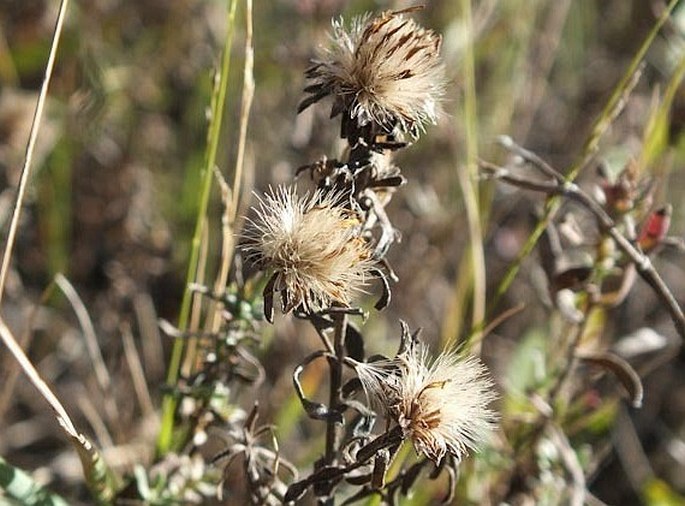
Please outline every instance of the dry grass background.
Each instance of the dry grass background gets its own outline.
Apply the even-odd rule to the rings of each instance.
[[[97,442],[111,466],[121,471],[153,458],[158,416],[170,341],[159,333],[157,318],[177,320],[198,197],[213,67],[218,66],[224,35],[225,3],[193,0],[97,0],[71,4],[36,153],[35,170],[21,225],[2,313],[35,363],[83,429]],[[502,158],[494,136],[505,133],[564,170],[578,157],[592,125],[663,6],[657,1],[483,0],[473,4],[479,156],[488,159]],[[471,325],[468,298],[459,294],[469,233],[456,167],[463,162],[466,143],[462,67],[466,33],[457,1],[430,0],[418,16],[424,24],[444,34],[444,53],[450,81],[445,117],[397,161],[410,181],[388,208],[403,240],[388,256],[399,277],[389,309],[371,318],[364,328],[374,351],[394,350],[399,336],[398,318],[423,329],[432,343],[467,332]],[[246,148],[245,191],[291,180],[296,168],[336,149],[336,131],[328,126],[327,107],[312,107],[299,116],[294,113],[304,85],[303,72],[333,17],[407,6],[403,1],[278,0],[255,3],[255,93]],[[630,467],[638,462],[663,480],[672,493],[685,494],[685,357],[667,346],[665,359],[651,357],[645,365],[645,406],[630,412],[589,484],[594,494],[611,505],[648,502]],[[39,0],[0,1],[0,223],[6,228],[56,13],[56,3]],[[4,350],[0,352],[0,455],[76,503],[85,498],[77,458],[66,444],[49,411],[22,376],[15,383],[12,362]],[[259,354],[268,373],[264,386],[239,393],[246,408],[254,395],[261,401],[263,419],[278,421],[283,453],[296,462],[310,462],[320,447],[307,443],[314,433],[312,422],[303,420],[289,378],[294,363],[316,346],[316,336],[296,321],[281,317]],[[599,156],[615,167],[642,153],[648,119],[685,53],[685,8],[679,9],[648,52],[645,70],[624,110],[600,144]],[[523,302],[526,307],[485,338],[482,353],[502,385],[511,380],[510,363],[531,336],[546,336],[554,325],[538,283],[539,258],[535,253],[524,260],[521,271],[499,306],[498,312]],[[483,201],[493,202],[484,223],[488,294],[492,294],[534,226],[541,201],[538,196],[489,184],[481,186]],[[678,86],[666,126],[669,144],[655,150],[648,169],[658,179],[657,200],[674,204],[672,231],[682,236],[685,224],[682,126],[685,121],[685,89]],[[614,341],[645,326],[673,341],[678,339],[670,319],[648,287],[639,281],[625,302],[608,313],[603,339]],[[74,285],[92,320],[107,379],[99,378],[76,315],[60,289],[43,294],[59,271]],[[242,75],[234,71],[229,84],[226,123],[219,147],[218,166],[231,168],[236,154]],[[685,293],[683,253],[667,250],[656,263],[680,301]],[[238,21],[233,68],[242,69],[244,27]],[[211,218],[217,225],[222,205],[215,194],[210,204]],[[311,368],[305,381],[315,386],[325,371]],[[135,356],[139,357],[149,398],[136,375]],[[218,248],[209,247],[209,266],[218,262]]]

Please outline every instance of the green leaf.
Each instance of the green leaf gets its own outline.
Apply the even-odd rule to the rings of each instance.
[[[0,491],[3,491],[6,497],[17,502],[12,504],[19,504],[27,506],[68,506],[67,502],[59,496],[50,492],[34,481],[32,477],[27,473],[11,465],[0,457]]]
[[[652,478],[645,483],[642,490],[642,497],[645,504],[649,506],[685,506],[685,498],[672,489],[666,482],[656,478]]]

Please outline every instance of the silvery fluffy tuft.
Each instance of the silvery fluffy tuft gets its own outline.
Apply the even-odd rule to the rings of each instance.
[[[476,450],[484,441],[494,426],[497,416],[488,406],[497,396],[492,382],[483,363],[476,356],[463,356],[453,352],[443,352],[433,361],[429,360],[427,346],[415,343],[394,358],[368,363],[359,363],[355,365],[356,372],[370,400],[377,405],[402,428],[405,436],[411,439],[415,449],[438,465],[448,452],[458,461],[471,450]]]
[[[262,270],[273,272],[272,278],[265,291],[265,299],[272,296],[272,292],[280,292],[284,313],[299,307],[306,312],[314,312],[331,306],[335,302],[349,307],[354,295],[362,291],[371,276],[371,269],[374,264],[368,243],[360,237],[360,224],[354,213],[334,204],[340,197],[334,194],[323,195],[319,190],[310,196],[298,197],[294,189],[281,186],[258,198],[258,204],[255,208],[256,216],[248,222],[243,249],[247,260],[255,264]]]
[[[426,124],[436,122],[445,84],[444,68],[439,55],[441,37],[432,31],[423,28],[400,12],[386,12],[377,17],[363,16],[354,19],[348,30],[341,19],[333,22],[333,31],[330,44],[308,70],[306,75],[313,82],[304,90],[310,94],[300,105],[300,111],[328,95],[333,95],[334,101],[331,117],[342,112],[360,127],[374,124],[388,135],[396,129],[416,137]]]

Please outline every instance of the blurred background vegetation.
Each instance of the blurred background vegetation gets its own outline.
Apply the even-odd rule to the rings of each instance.
[[[158,414],[170,342],[157,328],[158,317],[176,322],[198,202],[212,80],[226,33],[226,3],[206,0],[91,0],[71,3],[39,140],[35,170],[20,230],[3,314],[21,335],[34,363],[116,470],[130,470],[135,463],[149,464],[153,460]],[[462,1],[426,0],[420,23],[444,35],[443,52],[450,79],[441,122],[397,160],[409,181],[388,209],[403,240],[388,256],[398,275],[391,306],[364,324],[372,352],[395,350],[401,317],[436,346],[470,330],[467,224],[456,167],[465,162],[467,138],[465,107],[469,100],[462,73],[465,51],[474,44],[478,155],[485,159],[502,159],[494,137],[507,134],[563,171],[579,158],[590,129],[664,5],[659,0],[481,0],[473,3],[473,32],[468,31]],[[660,344],[652,355],[638,357],[636,367],[645,374],[645,401],[642,410],[616,408],[602,418],[602,390],[595,390],[597,436],[609,441],[588,478],[592,492],[608,504],[682,504],[685,493],[685,355],[677,352],[678,338],[666,311],[640,280],[623,304],[601,316],[597,338],[608,346],[627,336],[653,332]],[[255,92],[247,141],[244,209],[252,190],[292,180],[296,168],[341,150],[324,105],[295,115],[304,84],[303,72],[330,27],[330,17],[409,7],[415,1],[271,0],[254,2]],[[656,202],[674,204],[672,231],[681,237],[684,230],[685,90],[674,77],[685,59],[685,6],[677,9],[648,52],[644,73],[621,113],[601,142],[598,156],[616,173],[631,157],[640,161],[640,170],[657,181]],[[0,0],[0,224],[6,229],[57,11],[57,3],[43,0]],[[10,358],[0,350],[0,455],[74,501],[84,497],[76,458],[61,437],[49,413],[23,378],[14,383]],[[552,347],[555,322],[540,282],[540,258],[533,252],[494,313],[524,303],[525,309],[507,320],[485,339],[482,352],[502,389],[525,391],[535,380],[537,359]],[[317,345],[317,337],[290,318],[281,318],[259,351],[268,376],[259,390],[239,392],[245,408],[255,396],[261,400],[262,420],[277,424],[283,454],[296,463],[311,462],[322,447],[311,421],[305,420],[290,384],[293,365]],[[488,293],[492,294],[534,227],[542,202],[539,196],[488,184],[480,185]],[[217,164],[231,181],[237,140],[244,53],[243,4],[239,3],[226,117]],[[75,285],[91,315],[111,382],[103,396],[72,310],[59,293],[42,294],[59,271]],[[667,250],[655,262],[680,302],[685,296],[684,253]],[[122,335],[133,334],[151,398],[136,396]],[[222,208],[217,191],[209,208],[217,239]],[[303,380],[313,392],[326,371],[313,365]],[[210,245],[208,263],[215,266],[220,251]],[[595,170],[585,170],[580,179],[592,183]]]

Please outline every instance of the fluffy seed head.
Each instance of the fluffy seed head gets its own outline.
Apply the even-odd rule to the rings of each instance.
[[[470,450],[475,450],[486,438],[488,433],[494,426],[496,415],[488,406],[496,397],[493,383],[487,374],[485,366],[475,356],[462,356],[453,352],[443,352],[433,362],[429,361],[427,347],[418,343],[393,359],[356,365],[356,371],[371,401],[381,407],[390,418],[397,422],[412,441],[416,450],[437,464],[449,453],[459,460]]]
[[[396,128],[415,137],[426,123],[436,123],[439,107],[439,101],[444,91],[444,67],[439,56],[441,38],[430,30],[425,29],[400,13],[386,12],[372,19],[368,15],[354,19],[348,29],[341,19],[333,22],[333,30],[329,47],[322,51],[320,57],[307,72],[307,77],[314,81],[305,90],[311,94],[300,104],[300,111],[329,94],[334,97],[332,116],[344,112],[361,127],[373,122],[388,134]]]
[[[311,196],[297,197],[294,188],[279,187],[258,198],[258,204],[255,208],[255,218],[249,221],[243,248],[247,260],[257,265],[260,269],[272,271],[274,276],[274,291],[281,293],[284,313],[300,306],[308,313],[328,307],[334,302],[349,305],[353,296],[362,290],[369,278],[372,266],[371,251],[366,241],[359,237],[360,224],[353,213],[334,204],[339,197],[331,194],[324,196],[318,191]]]

